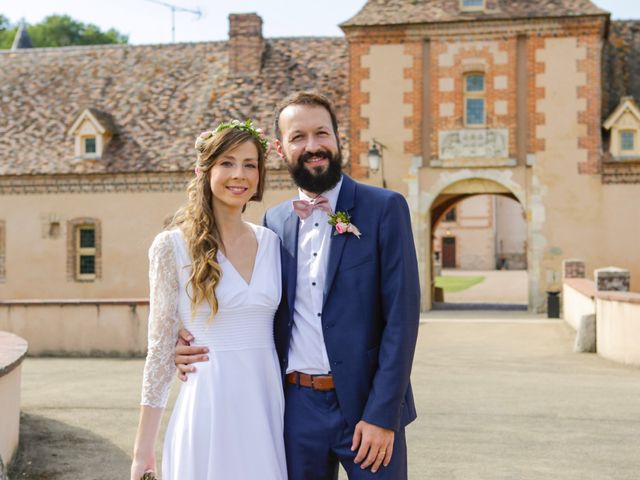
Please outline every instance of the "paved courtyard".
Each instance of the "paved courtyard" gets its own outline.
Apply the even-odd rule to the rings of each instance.
[[[522,313],[437,312],[429,315],[421,326],[413,376],[419,419],[408,428],[410,477],[415,480],[638,480],[640,474],[640,369],[621,366],[593,355],[572,353],[573,332],[562,322]],[[127,479],[130,455],[137,420],[142,360],[102,359],[56,359],[28,358],[23,365],[23,451],[17,463],[19,473],[11,478],[44,480]]]

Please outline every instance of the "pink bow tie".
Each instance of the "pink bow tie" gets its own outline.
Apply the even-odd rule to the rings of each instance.
[[[305,200],[299,200],[293,201],[293,209],[300,219],[304,220],[310,216],[314,209],[319,209],[329,214],[331,213],[331,207],[327,198],[321,195],[314,199],[310,202]]]

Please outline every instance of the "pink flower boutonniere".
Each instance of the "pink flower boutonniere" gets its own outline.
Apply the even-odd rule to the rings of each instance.
[[[329,215],[329,219],[328,223],[335,227],[334,235],[341,235],[345,233],[351,233],[360,239],[361,233],[357,227],[351,222],[351,218],[348,213],[340,211]]]

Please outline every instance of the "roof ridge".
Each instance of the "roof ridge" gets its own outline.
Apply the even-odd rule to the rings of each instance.
[[[15,50],[5,49],[0,49],[0,54],[30,53],[55,52],[66,52],[96,50],[134,48],[157,47],[171,47],[186,46],[204,44],[215,44],[228,43],[228,40],[215,40],[211,41],[180,42],[172,43],[135,44],[106,44],[84,45],[78,45],[58,47],[37,47],[26,49]]]

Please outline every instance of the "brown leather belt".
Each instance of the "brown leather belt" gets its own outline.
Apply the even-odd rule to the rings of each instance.
[[[311,375],[294,371],[286,375],[286,379],[287,383],[293,384],[314,389],[314,390],[325,391],[335,390],[335,388],[332,375]]]

